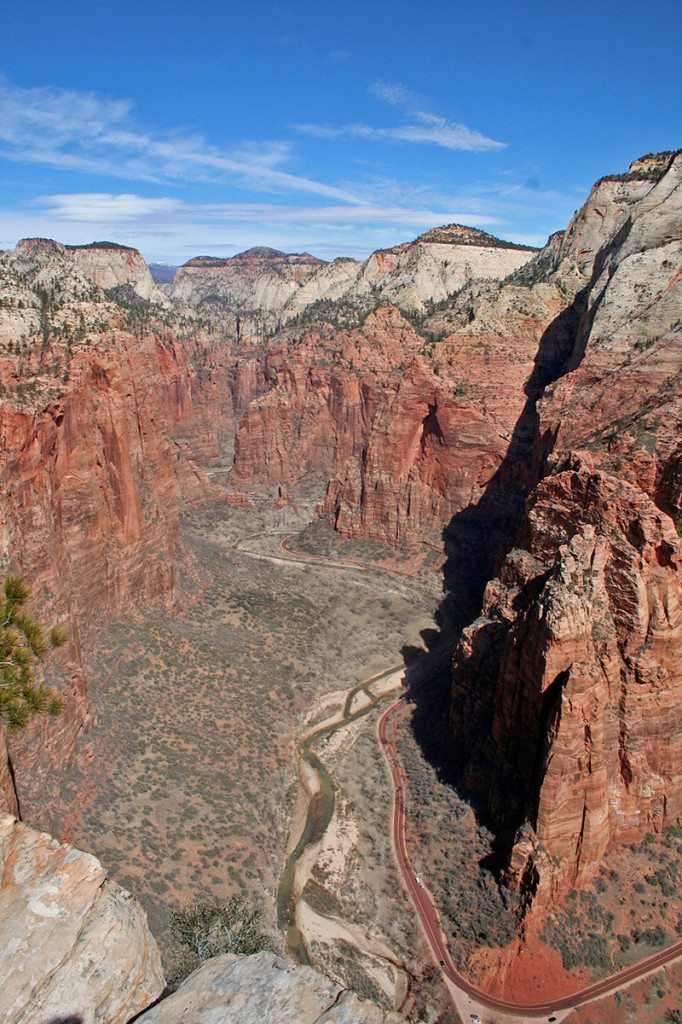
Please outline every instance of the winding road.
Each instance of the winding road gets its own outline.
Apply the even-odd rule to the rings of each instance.
[[[388,766],[393,788],[393,805],[391,837],[395,858],[434,959],[464,1020],[468,1009],[471,1020],[482,1020],[482,1008],[499,1012],[516,1021],[544,1019],[550,1022],[555,1021],[576,1007],[613,993],[682,956],[682,941],[608,977],[569,995],[545,1002],[524,1004],[497,998],[474,985],[458,972],[451,958],[439,915],[429,892],[411,864],[406,845],[406,805],[405,782],[401,769],[391,724],[394,717],[405,705],[405,694],[387,708],[377,723],[377,734],[380,746]],[[285,536],[279,549],[286,554],[278,556],[250,550],[245,546],[250,537],[238,543],[236,548],[246,555],[278,564],[289,563],[300,566],[316,565],[331,569],[362,572],[377,568],[353,561],[337,561],[307,554],[303,556],[293,552],[289,545],[290,537]],[[396,666],[355,686],[349,693],[340,719],[316,728],[305,736],[306,745],[320,733],[345,724],[367,712],[368,707],[354,715],[350,708],[354,696],[372,682],[396,670]],[[294,866],[310,838],[309,834],[300,838],[296,849],[290,858],[292,875],[280,904],[281,922],[292,928],[291,905]],[[309,820],[310,831],[316,834],[326,830],[331,814],[327,809],[315,828]],[[388,570],[388,574],[405,575],[398,570]]]
[[[402,697],[386,710],[377,723],[377,734],[390,771],[394,792],[394,804],[391,837],[397,862],[435,960],[446,980],[485,1007],[515,1016],[555,1019],[553,1015],[614,992],[626,985],[682,956],[682,941],[638,963],[572,994],[542,1003],[526,1004],[506,1001],[492,996],[472,984],[456,970],[451,958],[436,908],[428,891],[410,863],[405,836],[406,812],[405,785],[393,736],[390,729],[391,719],[405,705]]]

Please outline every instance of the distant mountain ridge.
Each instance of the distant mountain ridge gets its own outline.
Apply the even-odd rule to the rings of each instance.
[[[484,232],[457,223],[434,228],[409,242],[374,252],[364,262],[344,257],[328,262],[305,252],[288,254],[268,247],[258,246],[227,258],[207,256],[195,257],[179,268],[169,292],[172,298],[186,303],[205,315],[218,315],[225,323],[225,314],[239,317],[241,337],[264,336],[321,303],[343,303],[365,313],[383,303],[393,304],[407,312],[422,314],[429,303],[442,301],[470,281],[480,279],[499,280],[527,263],[539,250],[502,240]]]
[[[171,284],[174,278],[178,268],[177,266],[165,263],[149,263],[148,268],[153,280],[157,284]]]

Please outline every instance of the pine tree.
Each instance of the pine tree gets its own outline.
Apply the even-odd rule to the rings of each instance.
[[[29,595],[28,587],[19,576],[7,575],[0,593],[0,720],[6,723],[10,731],[22,731],[33,716],[45,713],[51,716],[59,716],[63,710],[63,701],[46,685],[35,680],[35,662],[43,659],[49,649],[63,646],[67,639],[67,634],[55,626],[46,638],[39,623],[23,610]]]

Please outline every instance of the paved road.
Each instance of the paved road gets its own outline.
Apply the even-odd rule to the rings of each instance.
[[[394,791],[392,842],[397,862],[435,959],[445,979],[461,991],[486,1007],[519,1017],[551,1018],[555,1013],[567,1010],[614,992],[633,981],[682,956],[682,941],[636,964],[579,991],[552,1001],[534,1004],[513,1003],[492,996],[472,984],[457,971],[451,959],[438,914],[428,891],[418,878],[410,862],[406,847],[405,832],[406,813],[404,783],[395,745],[389,734],[389,722],[393,715],[404,706],[401,698],[387,709],[378,722],[377,729],[379,740],[390,770]],[[272,562],[290,562],[303,565],[316,563],[327,568],[366,571],[372,567],[351,561],[336,561],[319,556],[307,555],[300,559],[292,558],[287,535],[281,543],[281,547],[290,557],[279,558],[246,550],[238,544],[237,548],[254,557],[259,557]],[[393,570],[395,575],[406,575],[397,570]]]
[[[551,1017],[554,1013],[572,1008],[613,992],[634,980],[682,956],[682,941],[636,964],[570,995],[543,1003],[531,1004],[514,1003],[494,997],[472,984],[456,970],[449,953],[446,940],[440,925],[439,915],[428,892],[412,867],[406,848],[405,831],[406,810],[404,782],[392,733],[389,727],[391,719],[403,705],[402,699],[390,706],[380,719],[377,728],[379,740],[390,770],[394,791],[394,807],[391,837],[397,861],[410,896],[415,907],[435,960],[445,978],[468,995],[487,1007],[514,1015],[538,1017]]]

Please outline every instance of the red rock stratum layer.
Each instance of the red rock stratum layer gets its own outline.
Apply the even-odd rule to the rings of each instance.
[[[631,184],[634,190],[625,208],[608,218],[607,236],[594,235],[590,250],[595,256],[590,280],[576,292],[554,377],[539,403],[535,464],[542,478],[530,495],[520,531],[497,576],[486,587],[481,616],[465,631],[455,656],[452,709],[454,739],[467,781],[482,794],[502,840],[509,844],[509,875],[546,900],[594,876],[610,844],[637,840],[682,818],[682,737],[679,731],[681,630],[680,453],[682,334],[680,327],[680,243],[682,157],[676,156],[648,182],[601,182],[573,223],[573,241],[553,273],[583,275],[576,233],[595,220],[603,192]]]

